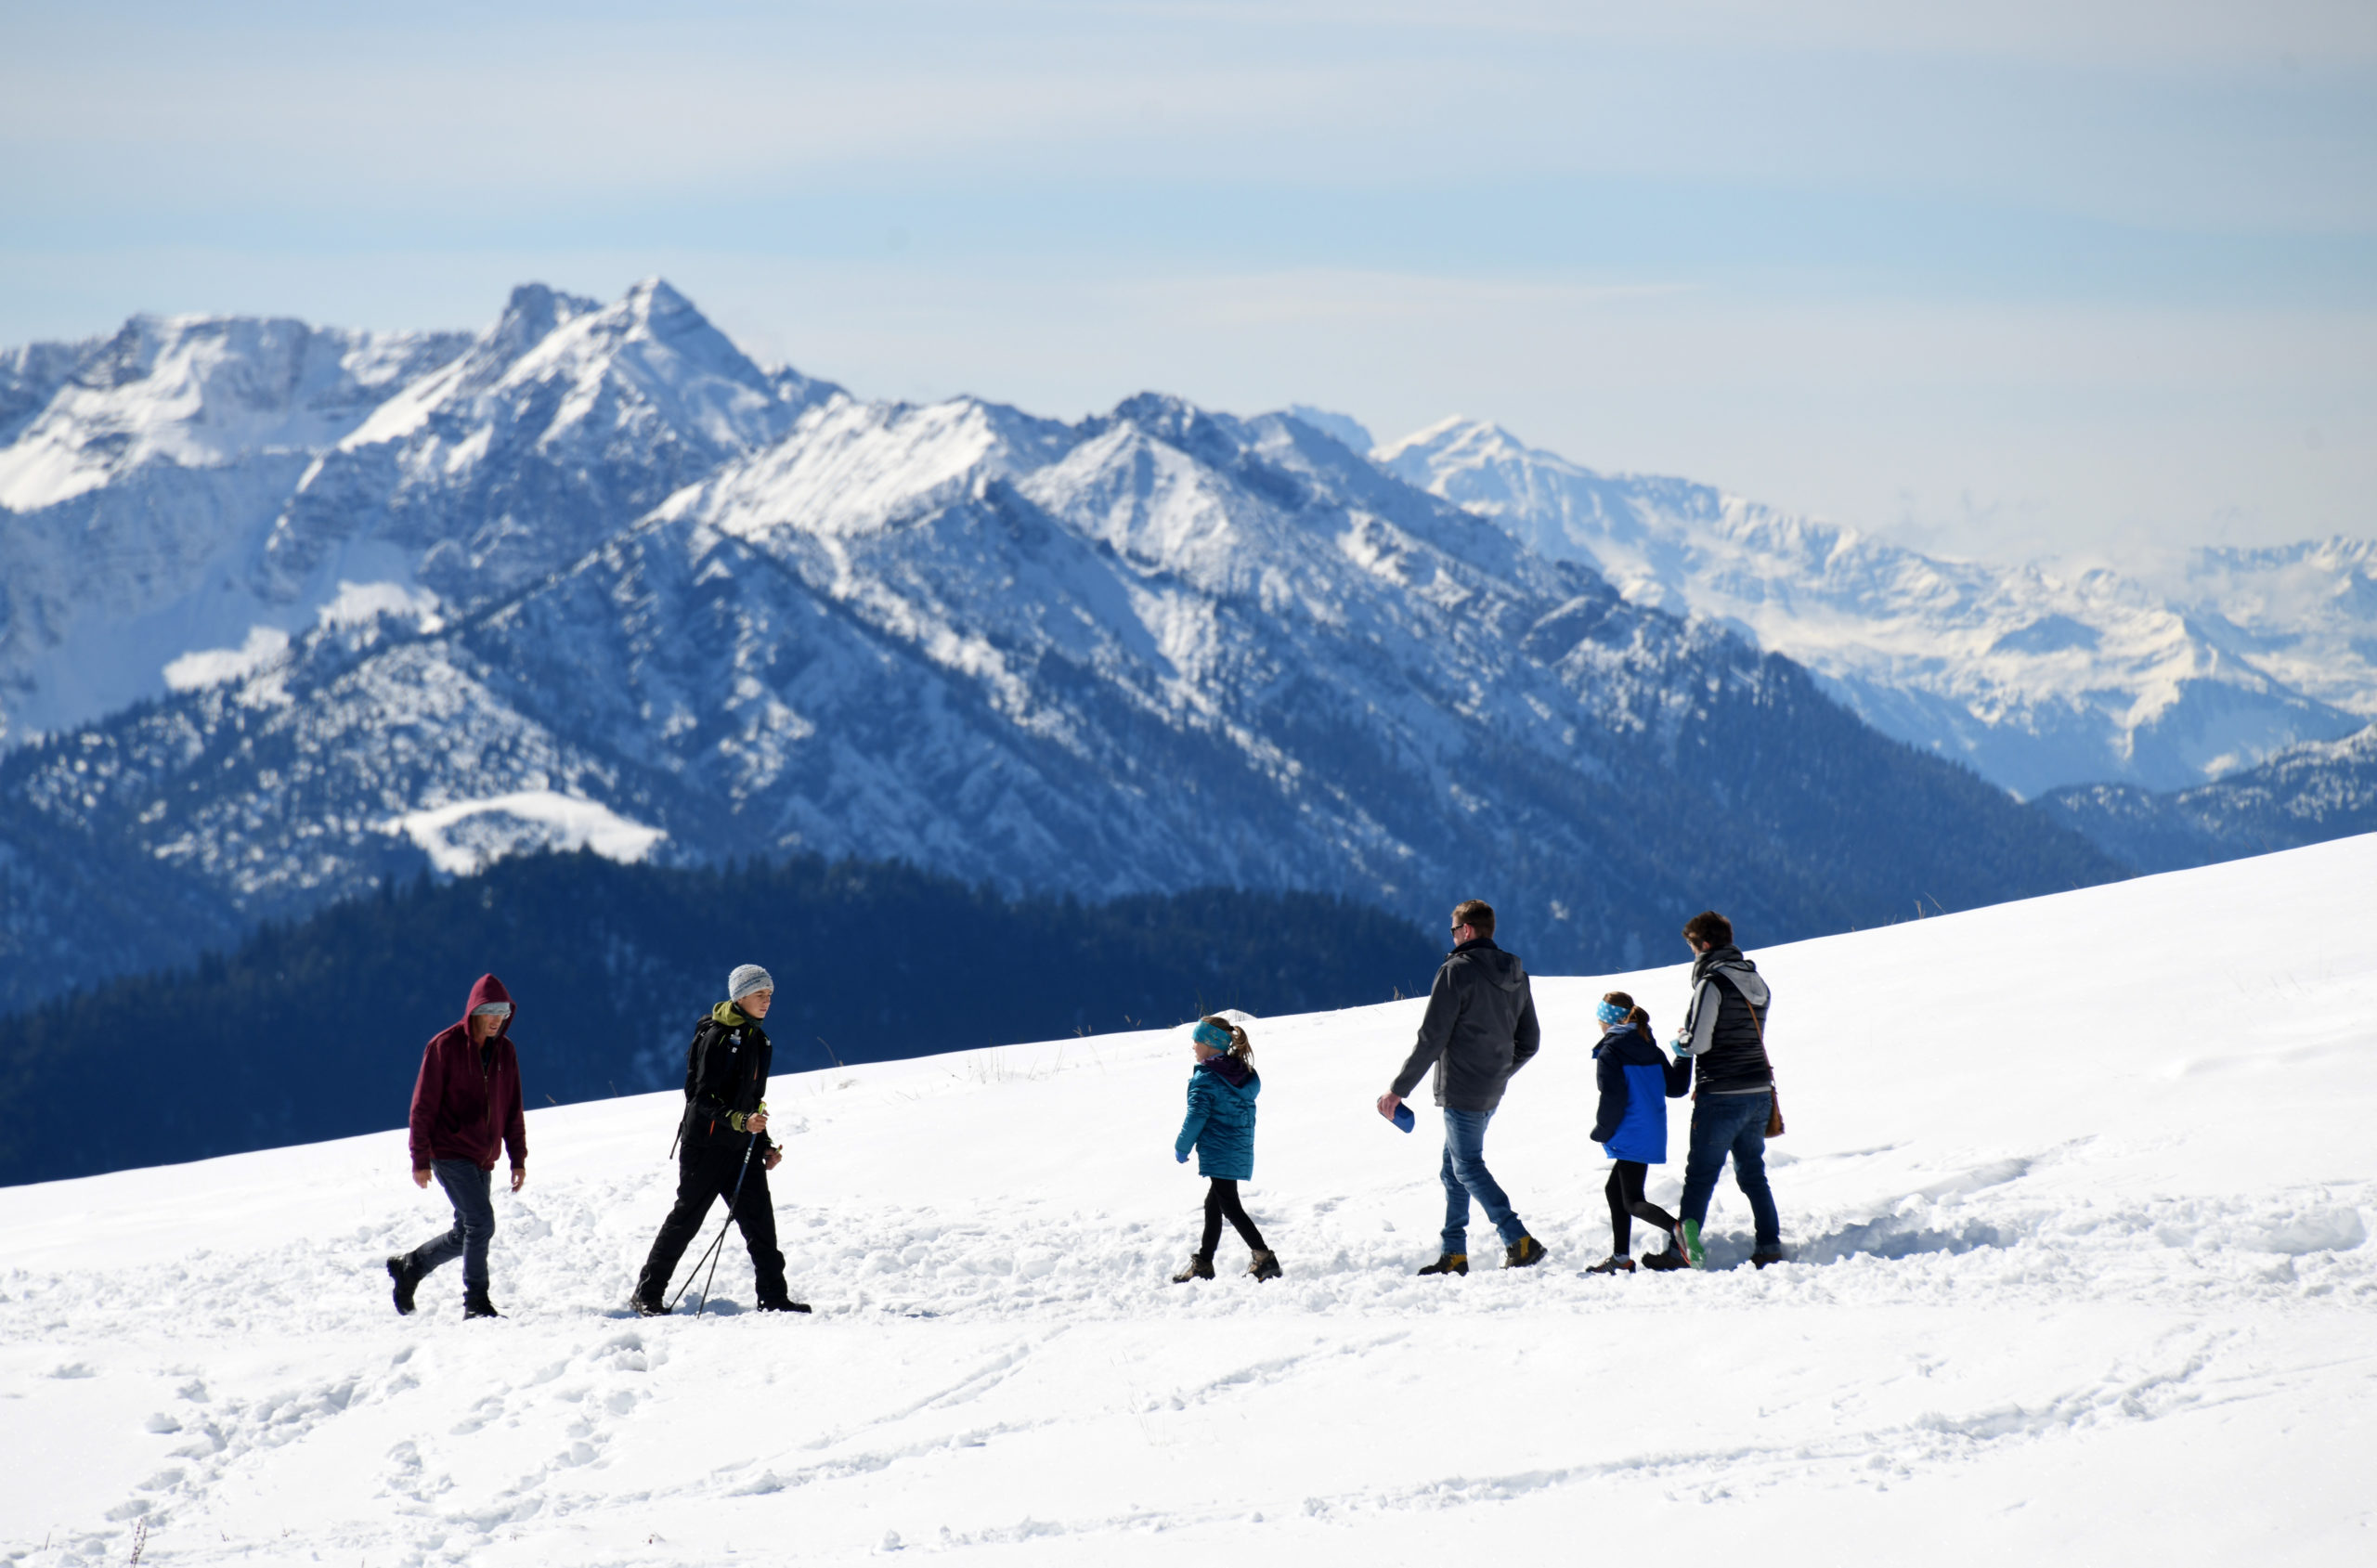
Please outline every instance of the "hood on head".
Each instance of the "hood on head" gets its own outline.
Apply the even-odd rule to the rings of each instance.
[[[462,1025],[466,1037],[470,1017],[480,1005],[490,1003],[504,1003],[513,1004],[513,1013],[506,1017],[491,1038],[508,1038],[509,1026],[517,1017],[516,1005],[508,991],[498,978],[490,973],[482,975],[471,990],[464,1012]]]

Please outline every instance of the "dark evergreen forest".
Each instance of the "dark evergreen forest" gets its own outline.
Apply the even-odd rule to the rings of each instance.
[[[477,975],[496,972],[518,1000],[513,1030],[531,1107],[649,1091],[682,1082],[683,1045],[738,962],[762,963],[779,982],[770,1027],[778,1073],[1090,1031],[1167,1026],[1226,1006],[1263,1015],[1366,1004],[1425,991],[1442,948],[1397,916],[1326,896],[1215,888],[1088,904],[1063,898],[1016,901],[903,865],[803,859],[701,870],[625,866],[578,852],[514,858],[466,881],[418,881],[257,931],[227,954],[210,954],[189,968],[118,979],[0,1021],[0,1185],[45,1180],[359,1134],[403,1124],[423,1042],[457,1019]]]

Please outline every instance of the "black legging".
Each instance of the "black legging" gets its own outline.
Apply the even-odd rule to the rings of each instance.
[[[1222,1221],[1226,1217],[1253,1251],[1261,1252],[1267,1250],[1259,1231],[1241,1205],[1236,1180],[1213,1178],[1205,1199],[1203,1230],[1200,1255],[1210,1260],[1218,1242]]]
[[[1605,1190],[1610,1209],[1613,1236],[1613,1256],[1625,1256],[1630,1249],[1630,1218],[1640,1218],[1664,1234],[1673,1234],[1678,1223],[1668,1212],[1646,1201],[1643,1192],[1648,1166],[1643,1161],[1616,1160]]]

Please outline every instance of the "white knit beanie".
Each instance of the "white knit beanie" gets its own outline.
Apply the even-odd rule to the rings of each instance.
[[[737,966],[730,973],[728,987],[730,1003],[738,1002],[747,995],[763,991],[773,991],[774,984],[768,971],[757,965],[746,964]]]

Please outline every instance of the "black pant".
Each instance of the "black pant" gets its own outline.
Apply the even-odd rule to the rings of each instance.
[[[734,1193],[739,1172],[742,1185],[732,1209],[751,1259],[759,1302],[763,1304],[788,1300],[784,1257],[777,1246],[775,1222],[761,1152],[754,1152],[746,1170],[744,1142],[729,1145],[686,1144],[680,1152],[680,1178],[675,1203],[658,1233],[638,1281],[637,1295],[648,1302],[663,1302],[677,1264],[706,1220],[713,1201]]]
[[[1662,1209],[1646,1201],[1643,1192],[1648,1166],[1643,1161],[1616,1160],[1605,1191],[1609,1204],[1613,1234],[1613,1256],[1627,1255],[1630,1247],[1630,1218],[1641,1218],[1663,1234],[1673,1234],[1679,1222]]]
[[[1259,1252],[1267,1251],[1260,1233],[1242,1207],[1235,1179],[1213,1178],[1205,1199],[1203,1228],[1200,1255],[1211,1259],[1218,1241],[1222,1221],[1226,1217],[1253,1251]]]

